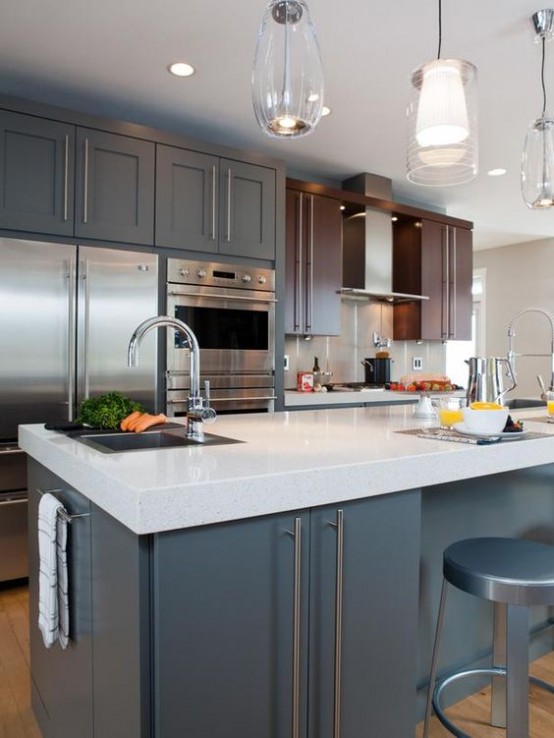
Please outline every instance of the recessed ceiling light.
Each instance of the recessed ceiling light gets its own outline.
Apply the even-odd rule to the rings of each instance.
[[[391,220],[394,222],[397,222],[398,221],[398,217],[396,216],[392,216]]]
[[[181,62],[176,62],[168,65],[168,71],[172,74],[176,76],[183,77],[187,77],[193,75],[195,71],[194,67],[187,63]]]
[[[327,106],[323,105],[322,110],[322,114],[321,112],[322,117],[327,116],[331,114],[331,109]]]
[[[505,175],[507,171],[505,168],[495,168],[488,171],[487,174],[492,177],[501,176]]]

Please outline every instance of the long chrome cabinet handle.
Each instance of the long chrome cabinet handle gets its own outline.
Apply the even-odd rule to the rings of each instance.
[[[294,520],[294,583],[293,606],[293,650],[292,673],[293,679],[292,690],[292,738],[300,738],[300,662],[301,640],[301,573],[302,539],[301,518],[297,516]]]
[[[90,513],[70,514],[62,509],[58,509],[57,513],[66,523],[70,524],[76,519],[90,517]],[[59,488],[53,489],[49,489],[43,490],[37,487],[37,493],[41,496],[47,493],[55,496],[63,491]]]
[[[342,631],[343,609],[344,553],[344,513],[342,509],[337,509],[336,523],[330,523],[336,530],[337,535],[336,544],[336,577],[335,600],[335,652],[334,675],[334,699],[333,722],[333,738],[340,738],[341,716],[342,663]]]
[[[231,205],[232,183],[232,170],[229,168],[227,172],[227,221],[226,236],[226,240],[229,244],[231,241]]]
[[[297,204],[298,208],[297,215],[297,222],[298,226],[297,235],[297,240],[295,246],[295,285],[294,308],[294,326],[295,330],[300,330],[300,310],[302,290],[302,256],[303,246],[302,242],[303,224],[303,216],[304,202],[303,193],[299,193]]]
[[[449,241],[448,226],[441,226],[442,236],[442,241],[441,245],[442,249],[443,267],[443,287],[441,313],[441,337],[443,340],[449,337],[449,305],[450,301],[449,286]]]
[[[309,235],[309,242],[306,249],[306,255],[307,259],[306,264],[306,326],[307,333],[310,333],[312,329],[313,307],[314,282],[313,271],[314,241],[314,198],[310,195],[310,212]]]
[[[216,168],[215,163],[212,167],[212,221],[211,240],[215,242],[216,236],[216,197],[217,193],[216,176]]]
[[[0,500],[0,507],[4,506],[15,505],[27,504],[28,500],[27,501],[27,497],[19,499],[14,499]]]
[[[84,171],[83,194],[83,223],[87,225],[88,219],[88,180],[89,158],[89,142],[88,138],[85,138],[84,147]]]
[[[456,254],[457,243],[456,242],[456,229],[452,226],[450,226],[450,233],[451,237],[448,242],[452,244],[452,248],[450,256],[450,269],[452,273],[452,288],[449,293],[450,297],[450,307],[448,331],[449,338],[456,338],[456,327],[457,317],[456,313],[457,307],[456,303],[457,289],[456,281],[458,277],[457,273]]]
[[[64,142],[64,167],[63,190],[63,219],[66,223],[68,220],[68,187],[69,165],[69,135],[65,133]]]

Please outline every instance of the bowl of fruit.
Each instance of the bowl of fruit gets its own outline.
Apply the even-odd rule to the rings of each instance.
[[[489,402],[474,402],[462,410],[464,424],[466,429],[474,432],[491,433],[499,433],[503,432],[508,419],[509,409],[497,403]]]

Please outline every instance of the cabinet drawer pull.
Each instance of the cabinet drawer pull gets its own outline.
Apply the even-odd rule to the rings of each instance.
[[[88,219],[88,179],[89,157],[89,142],[87,137],[84,143],[84,172],[83,195],[83,223],[87,225]]]
[[[68,220],[68,187],[69,165],[69,135],[65,133],[64,142],[64,169],[63,192],[63,219],[66,223]]]
[[[76,519],[81,518],[90,517],[90,513],[72,514],[67,513],[64,509],[59,509],[57,513],[66,523],[70,524]],[[60,489],[52,489],[42,490],[37,487],[37,491],[40,496],[47,493],[51,494],[55,496],[63,491]]]
[[[301,517],[295,517],[294,522],[294,530],[289,532],[294,538],[294,573],[293,596],[293,636],[292,659],[292,723],[291,738],[300,738],[300,673],[301,633],[301,578],[302,544]]]
[[[333,738],[340,738],[341,716],[342,661],[342,630],[343,608],[344,538],[344,514],[342,509],[337,509],[336,523],[330,523],[336,530],[337,535],[336,544],[336,575],[335,598],[335,652],[334,675],[334,699],[333,722]]]

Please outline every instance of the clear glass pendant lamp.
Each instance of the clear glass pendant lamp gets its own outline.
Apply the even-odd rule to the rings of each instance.
[[[545,42],[552,37],[554,22],[554,10],[543,10],[534,14],[532,18],[537,34],[537,38],[542,44],[541,80],[543,94],[543,107],[541,116],[531,122],[525,138],[522,157],[521,176],[521,185],[523,198],[527,206],[532,209],[546,209],[554,206],[554,119],[546,113],[546,91],[544,79],[545,49]]]
[[[271,0],[266,9],[260,28],[256,47],[252,77],[252,96],[255,115],[260,126],[269,136],[280,138],[292,138],[307,135],[313,131],[321,118],[324,92],[323,73],[318,39],[306,3],[302,0]]]

